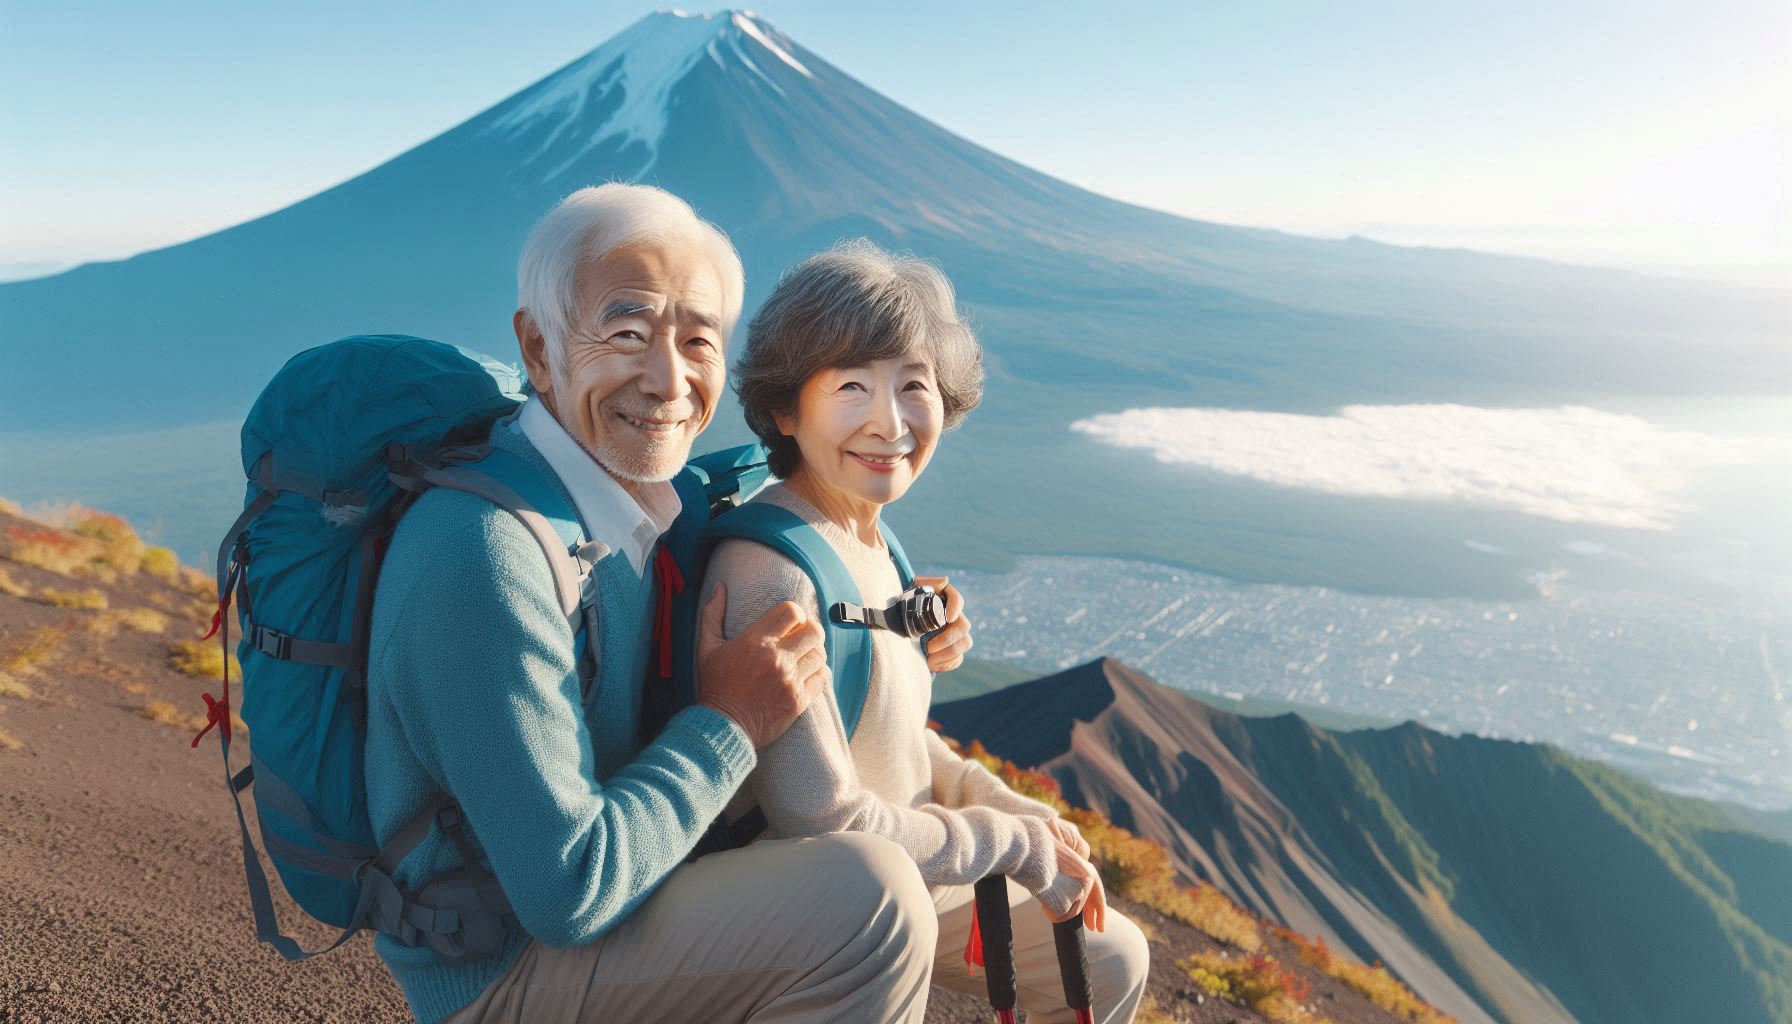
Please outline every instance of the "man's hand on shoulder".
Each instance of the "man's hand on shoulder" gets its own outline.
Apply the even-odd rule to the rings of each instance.
[[[824,687],[833,685],[827,663],[823,625],[790,600],[775,606],[733,640],[723,640],[726,599],[726,586],[718,584],[712,597],[702,609],[699,629],[697,703],[719,711],[739,725],[758,750],[780,737]]]

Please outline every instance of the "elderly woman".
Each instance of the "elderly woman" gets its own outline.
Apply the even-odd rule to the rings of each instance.
[[[962,759],[926,726],[933,672],[957,668],[972,643],[960,596],[943,578],[918,578],[944,591],[948,621],[924,653],[920,641],[873,629],[869,693],[849,743],[833,689],[825,689],[783,737],[761,750],[757,767],[729,810],[731,820],[757,804],[770,827],[764,837],[792,838],[844,831],[867,831],[894,841],[912,856],[934,896],[941,926],[934,983],[976,994],[983,985],[956,962],[969,934],[973,883],[989,874],[1009,876],[1011,903],[1037,898],[1045,913],[1018,913],[1013,923],[1021,1005],[1035,1022],[1072,1021],[1058,977],[1049,922],[1082,914],[1087,925],[1092,991],[1100,1021],[1130,1022],[1142,997],[1149,955],[1138,927],[1107,907],[1084,840],[1052,808],[1014,793],[978,763]],[[767,446],[777,482],[752,499],[778,505],[812,525],[845,563],[867,608],[883,608],[904,589],[880,531],[880,513],[919,479],[942,437],[980,401],[982,351],[955,308],[953,288],[936,267],[911,257],[894,256],[861,239],[809,259],[787,273],[751,324],[736,383],[748,424]],[[728,593],[724,635],[731,638],[780,602],[790,601],[820,619],[816,588],[801,568],[778,552],[744,539],[718,545],[707,569],[704,603],[719,583]]]

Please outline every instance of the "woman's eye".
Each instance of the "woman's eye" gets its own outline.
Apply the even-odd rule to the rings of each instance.
[[[839,388],[843,391],[853,389],[864,390],[864,386],[856,381],[846,381]]]
[[[904,388],[905,391],[921,391],[923,392],[929,390],[926,381],[916,380],[908,383]]]

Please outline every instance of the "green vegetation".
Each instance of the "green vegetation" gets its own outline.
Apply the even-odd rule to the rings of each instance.
[[[30,688],[7,672],[0,671],[0,697],[27,700],[34,699],[36,695]]]
[[[45,588],[39,592],[36,599],[44,603],[57,607],[75,610],[105,610],[109,604],[106,594],[97,589],[91,588],[79,591]]]
[[[175,553],[166,547],[150,546],[144,548],[141,557],[141,570],[145,573],[168,582],[176,582],[179,576],[180,564]]]
[[[1338,978],[1374,1003],[1402,1020],[1422,1024],[1453,1024],[1454,1019],[1438,1011],[1418,998],[1410,989],[1396,979],[1379,962],[1367,966],[1339,957],[1332,953],[1323,938],[1312,939],[1285,929],[1277,928],[1276,933],[1297,948],[1303,961],[1330,976]]]
[[[11,644],[0,659],[0,670],[16,678],[25,678],[39,670],[57,654],[72,631],[72,624],[37,628]]]
[[[1192,954],[1178,961],[1176,965],[1207,993],[1253,1010],[1280,1024],[1318,1024],[1322,1019],[1309,1012],[1303,1005],[1311,994],[1311,985],[1267,955],[1261,953],[1236,957],[1220,952]]]
[[[146,608],[130,608],[117,610],[109,616],[109,620],[128,629],[138,632],[150,634],[159,634],[165,631],[169,623],[167,614]]]
[[[208,640],[178,642],[169,648],[170,664],[179,671],[203,679],[212,680],[221,678],[225,664],[225,657],[218,643]],[[241,679],[241,668],[235,656],[231,655],[228,659],[231,678]]]
[[[1435,914],[1440,910],[1495,942],[1499,956],[1551,993],[1583,1024],[1613,1024],[1638,1020],[1721,1020],[1735,1024],[1784,1024],[1792,1019],[1792,910],[1787,910],[1792,845],[1738,829],[1735,818],[1713,804],[1673,796],[1627,774],[1544,745],[1448,736],[1412,725],[1383,730],[1331,734],[1291,718],[1243,720],[1252,737],[1248,766],[1295,814],[1327,855],[1338,880],[1362,893],[1441,966],[1456,963],[1465,952]],[[1481,975],[1456,969],[1451,975],[1486,1006],[1498,1004]],[[1370,971],[1340,975],[1360,990],[1386,986]]]

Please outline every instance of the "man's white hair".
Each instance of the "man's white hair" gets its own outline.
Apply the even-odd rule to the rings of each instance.
[[[557,374],[564,365],[565,342],[577,319],[576,273],[579,265],[629,245],[686,243],[702,247],[711,256],[723,284],[723,335],[732,331],[741,311],[744,286],[743,268],[736,250],[721,229],[701,219],[685,201],[658,187],[634,184],[612,183],[579,189],[563,199],[533,226],[518,262],[518,306],[530,315],[546,341],[550,365]]]

